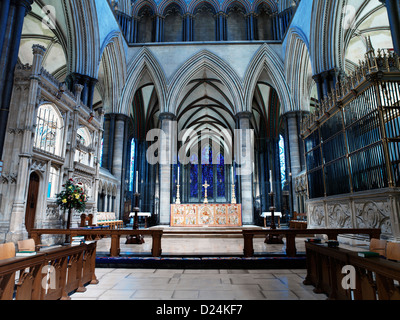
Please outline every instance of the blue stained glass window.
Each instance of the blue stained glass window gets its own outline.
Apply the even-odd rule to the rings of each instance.
[[[136,140],[132,139],[131,144],[131,153],[130,160],[131,158],[130,169],[130,178],[129,191],[133,191],[134,179],[134,174],[135,168],[134,164],[135,154],[135,141]]]
[[[191,164],[190,167],[190,197],[194,197],[197,198],[198,196],[198,164]]]
[[[218,155],[217,175],[217,196],[220,197],[225,197],[225,175],[224,156],[221,154]]]
[[[280,165],[281,179],[282,187],[283,187],[286,180],[286,167],[285,156],[284,139],[282,135],[280,135],[279,146],[279,151]]]
[[[212,199],[214,192],[213,194],[214,189],[213,182],[213,175],[212,154],[212,149],[210,145],[208,145],[203,148],[202,153],[202,185],[206,182],[210,185],[207,190],[207,196]],[[202,186],[202,197],[206,196],[205,195],[205,188]],[[204,164],[208,162],[207,161],[207,159],[209,164]]]
[[[101,142],[101,146],[100,155],[100,159],[99,163],[101,167],[102,166],[103,158],[103,152],[104,144],[104,140],[102,137]]]

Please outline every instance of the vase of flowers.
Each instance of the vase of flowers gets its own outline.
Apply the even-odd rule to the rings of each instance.
[[[85,192],[81,183],[75,184],[73,179],[71,177],[63,186],[63,191],[56,195],[57,203],[58,206],[63,209],[68,211],[67,225],[67,229],[70,229],[72,210],[75,210],[79,212],[84,212],[86,208],[86,203],[88,198]]]

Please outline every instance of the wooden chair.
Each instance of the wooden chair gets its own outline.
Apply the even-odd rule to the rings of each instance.
[[[39,249],[39,247],[35,245],[35,243],[34,239],[26,239],[28,240],[24,240],[18,241],[18,250],[19,252],[24,251],[38,251]]]
[[[11,243],[0,244],[0,260],[7,259],[15,257],[15,244],[10,242]]]
[[[381,256],[386,257],[386,253],[387,241],[374,238],[372,238],[370,242],[370,245],[369,250],[373,252],[379,253]]]
[[[387,243],[386,252],[386,258],[390,260],[400,261],[400,243],[390,242]]]

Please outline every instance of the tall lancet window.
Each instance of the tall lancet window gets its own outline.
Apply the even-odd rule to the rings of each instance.
[[[130,164],[130,176],[129,191],[134,191],[134,187],[135,171],[135,141],[134,137],[131,141],[131,145]]]
[[[63,123],[63,119],[59,111],[53,105],[49,104],[44,104],[39,107],[37,114],[35,139],[34,142],[34,147],[43,151],[49,153],[59,156],[61,156],[62,133]]]
[[[279,153],[280,163],[281,181],[282,186],[283,188],[286,180],[286,170],[285,151],[285,144],[284,139],[282,135],[280,135],[279,146]]]
[[[187,198],[190,203],[200,203],[204,201],[205,195],[205,190],[204,186],[206,182],[208,183],[207,194],[208,203],[224,203],[228,201],[228,187],[229,181],[227,181],[229,173],[229,168],[226,167],[224,155],[222,148],[220,152],[213,150],[211,143],[206,145],[199,143],[198,148],[200,156],[198,160],[196,153],[190,157],[190,163],[185,167],[188,184]],[[217,155],[213,153],[218,152]]]

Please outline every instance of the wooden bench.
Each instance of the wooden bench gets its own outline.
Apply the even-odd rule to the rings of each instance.
[[[94,223],[99,226],[105,226],[110,228],[111,229],[119,229],[123,228],[123,221],[121,220],[117,220],[114,212],[97,212],[96,218]]]
[[[293,219],[289,221],[289,228],[294,229],[307,229],[308,224],[307,223],[307,214],[305,213],[300,213],[294,212],[293,215]]]
[[[85,285],[98,283],[95,273],[96,242],[74,246],[67,246],[47,250],[28,257],[11,257],[6,259],[0,260],[0,300],[69,300],[69,293],[76,291],[86,291]]]
[[[81,220],[80,227],[94,226],[93,221],[93,214],[85,215],[87,214],[83,214],[85,213],[81,214]]]
[[[326,294],[330,300],[400,300],[400,289],[397,282],[400,281],[400,263],[391,261],[387,259],[379,257],[371,257],[367,258],[359,256],[357,252],[341,248],[330,248],[325,245],[310,243],[306,243],[307,275],[304,281],[304,285],[311,285],[315,287],[314,292]],[[350,266],[354,268],[355,272],[355,288],[344,288],[342,284],[345,275],[342,271],[344,266]]]
[[[297,254],[296,246],[295,242],[296,236],[304,235],[308,235],[313,236],[317,234],[323,235],[327,235],[329,240],[337,240],[338,234],[362,234],[369,235],[370,239],[375,238],[380,238],[381,230],[379,229],[308,229],[304,230],[296,229],[279,229],[273,230],[247,229],[243,229],[242,233],[244,238],[244,257],[250,257],[254,255],[253,238],[256,236],[265,236],[265,238],[268,234],[275,235],[283,235],[286,239],[286,255],[289,257],[295,257]]]
[[[85,236],[85,239],[92,239],[106,237],[111,237],[110,257],[116,257],[120,255],[120,240],[121,236],[128,235],[134,236],[137,235],[148,235],[152,237],[152,244],[151,253],[153,257],[157,257],[161,256],[162,249],[161,248],[161,239],[163,234],[163,230],[159,229],[146,229],[134,230],[122,229],[118,230],[106,229],[95,229],[80,228],[76,229],[32,229],[30,232],[31,237],[34,238],[36,243],[41,243],[41,236],[45,234],[48,235],[67,235],[71,237],[78,236]]]

